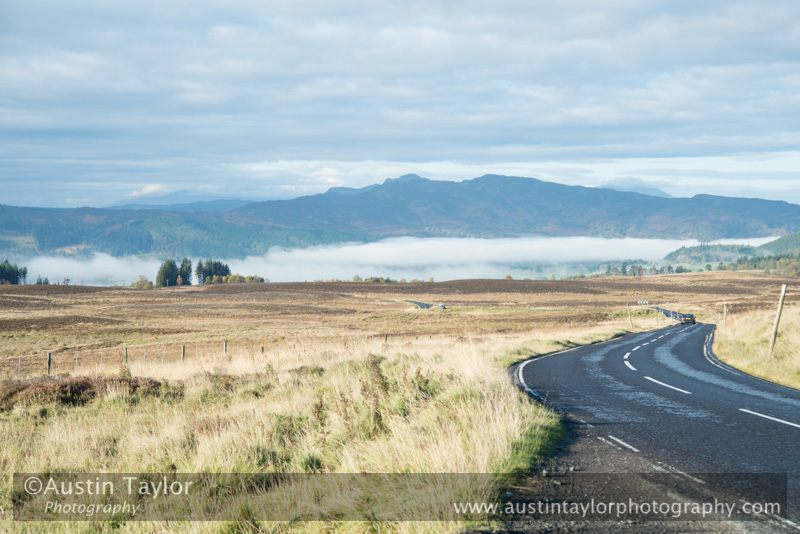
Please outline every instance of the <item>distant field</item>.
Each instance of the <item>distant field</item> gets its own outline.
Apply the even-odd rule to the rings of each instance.
[[[328,283],[234,285],[143,290],[58,286],[1,286],[0,296],[0,373],[8,379],[0,389],[0,433],[5,437],[0,459],[3,473],[69,470],[84,472],[195,472],[205,470],[224,472],[524,472],[546,456],[563,433],[556,416],[513,388],[505,370],[512,361],[611,338],[631,330],[626,306],[630,304],[634,331],[670,324],[639,301],[658,302],[671,309],[695,313],[700,321],[715,323],[724,303],[730,306],[729,324],[748,314],[767,314],[774,306],[781,280],[754,273],[713,272],[636,278],[604,278],[567,281],[521,281],[487,280],[408,284]],[[463,523],[397,523],[378,527],[361,523],[302,523],[266,526],[266,530],[448,532],[465,528]],[[188,532],[253,532],[251,519],[246,513],[227,523],[173,523],[169,530]],[[123,532],[164,531],[157,523],[123,523]],[[45,374],[47,353],[52,353],[54,381],[12,379]],[[14,531],[49,531],[48,524],[3,525]],[[470,495],[484,498],[497,490],[499,481],[487,487],[469,488]],[[9,478],[0,483],[0,509],[8,507]],[[446,309],[419,309],[407,300],[446,305]],[[59,523],[63,532],[84,532],[81,524]],[[129,365],[122,367],[126,347]]]

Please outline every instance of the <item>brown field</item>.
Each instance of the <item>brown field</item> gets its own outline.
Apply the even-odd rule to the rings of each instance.
[[[781,283],[792,282],[758,273],[713,272],[633,278],[604,278],[561,281],[476,280],[409,284],[334,283],[252,284],[143,290],[65,286],[0,286],[0,380],[0,396],[1,472],[187,472],[402,472],[499,473],[529,469],[548,454],[562,432],[555,416],[512,387],[505,369],[512,361],[606,339],[631,331],[627,308],[630,304],[634,332],[672,324],[637,301],[661,302],[668,309],[695,313],[701,322],[716,323],[723,304],[729,305],[728,327],[772,319]],[[470,525],[446,522],[257,524],[248,515],[229,523],[121,523],[124,532],[364,532],[454,532]],[[13,524],[0,519],[0,528],[17,531],[95,532],[93,523]],[[789,375],[796,362],[786,355],[791,337],[784,334],[779,371]],[[9,503],[10,477],[0,483],[0,516]],[[419,309],[406,300],[447,305],[447,309]],[[53,380],[45,380],[47,352],[53,354]],[[787,309],[785,325],[788,333],[800,317]],[[497,488],[470,488],[475,496],[484,498]],[[736,364],[736,350],[720,355]],[[128,350],[128,367],[122,368],[124,349]],[[787,306],[796,295],[790,285]]]
[[[20,356],[43,358],[46,353],[74,360],[76,350],[84,361],[83,352],[118,354],[123,347],[166,346],[171,359],[179,356],[179,345],[187,345],[187,355],[195,354],[195,344],[229,342],[229,350],[239,344],[258,347],[298,339],[327,339],[352,336],[400,336],[409,339],[418,336],[523,332],[542,325],[567,328],[601,323],[624,310],[627,303],[636,311],[647,307],[635,305],[639,301],[661,302],[666,308],[695,313],[702,322],[717,322],[723,304],[728,304],[732,315],[774,307],[780,285],[792,281],[753,273],[714,272],[632,278],[601,278],[561,281],[471,280],[436,283],[394,284],[347,283],[303,283],[227,285],[146,290],[68,286],[0,286],[0,360],[11,361]],[[447,305],[447,310],[419,310],[405,299]],[[150,358],[164,355],[153,348]],[[787,303],[793,301],[791,285]]]

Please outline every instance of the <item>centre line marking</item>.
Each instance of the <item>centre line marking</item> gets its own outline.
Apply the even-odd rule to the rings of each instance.
[[[631,352],[629,352],[624,355],[624,359],[628,359],[628,358],[631,354]]]
[[[632,352],[637,350],[642,347],[640,346],[638,346],[634,348],[633,347]]]
[[[767,419],[785,424],[791,426],[795,427],[800,428],[800,425],[780,419],[766,415],[756,412],[745,409],[739,409],[740,411],[761,417]]]
[[[625,360],[627,361],[624,361],[625,365],[629,368],[634,371],[637,371],[637,369],[631,365],[629,361]]]
[[[628,444],[620,439],[610,435],[608,435],[609,438],[615,441],[633,451],[639,453],[640,451],[636,448],[631,445]]]
[[[648,376],[645,376],[644,378],[658,384],[671,389],[681,392],[685,394],[691,394],[691,392],[675,387],[665,383],[659,381]]]

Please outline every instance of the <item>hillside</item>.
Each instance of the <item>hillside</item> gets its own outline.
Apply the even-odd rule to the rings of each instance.
[[[751,246],[741,245],[714,245],[704,244],[699,246],[689,247],[683,247],[666,255],[664,259],[671,262],[697,264],[706,263],[733,262],[743,257],[750,257],[764,254],[769,252],[763,249]]]
[[[795,233],[788,235],[760,247],[776,254],[795,253],[800,253],[800,233]]]
[[[703,195],[687,198],[667,198],[601,188],[562,185],[529,178],[489,175],[459,182],[429,180],[413,174],[358,189],[335,187],[325,193],[293,199],[251,203],[224,213],[179,211],[167,209],[53,209],[0,206],[0,252],[23,254],[52,253],[71,254],[95,251],[117,255],[138,254],[242,257],[266,252],[272,246],[296,247],[352,241],[369,241],[393,236],[512,237],[531,235],[663,238],[691,238],[706,241],[722,238],[779,235],[800,231],[800,206],[784,202]]]

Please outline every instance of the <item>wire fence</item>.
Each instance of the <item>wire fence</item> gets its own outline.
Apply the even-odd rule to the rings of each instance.
[[[123,367],[134,368],[140,370],[162,366],[178,364],[210,364],[229,361],[243,357],[254,357],[258,354],[264,354],[265,346],[251,343],[233,343],[216,341],[176,345],[170,344],[129,346],[113,348],[86,350],[64,350],[56,352],[0,358],[0,379],[26,379],[43,376],[93,376],[118,374]]]

